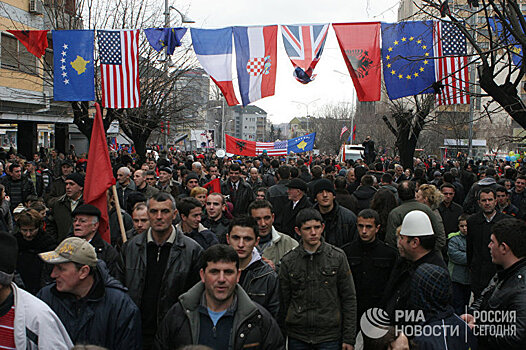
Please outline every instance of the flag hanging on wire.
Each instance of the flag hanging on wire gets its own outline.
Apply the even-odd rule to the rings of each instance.
[[[276,156],[287,155],[287,150],[288,142],[286,139],[285,141],[267,142],[256,142],[256,155],[260,155],[265,153],[266,155],[271,156]]]
[[[101,70],[102,100],[103,107],[112,108],[135,108],[140,106],[138,63],[139,30],[99,30],[97,32]]]
[[[25,46],[27,50],[35,56],[41,58],[45,53],[45,51],[48,46],[47,34],[48,30],[8,30],[6,31],[12,34]]]
[[[469,87],[468,64],[466,38],[460,30],[454,23],[447,21],[434,21],[434,31],[433,29],[435,57],[438,57],[435,66],[436,81],[441,83],[444,86],[440,94],[437,94],[436,100],[438,105],[470,104]]]
[[[349,130],[347,126],[343,126],[341,130],[340,136],[340,140],[341,138],[345,132]]]
[[[294,77],[301,83],[306,84],[312,81],[315,77],[313,71],[321,57],[328,31],[329,24],[321,24],[319,25],[281,25],[282,33],[285,49],[294,67]]]

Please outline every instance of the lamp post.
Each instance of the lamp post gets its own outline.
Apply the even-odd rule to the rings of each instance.
[[[307,132],[309,132],[309,117],[310,119],[309,110],[309,105],[320,100],[322,98],[318,98],[316,99],[311,101],[307,103],[296,101],[290,101],[297,104],[300,104],[306,107],[307,128]]]

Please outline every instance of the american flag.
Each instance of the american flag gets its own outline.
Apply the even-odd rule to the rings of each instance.
[[[278,141],[274,142],[256,142],[256,155],[261,155],[265,150],[267,154],[269,156],[276,156],[287,155],[287,153],[288,141]]]
[[[349,130],[347,126],[343,126],[341,130],[340,137],[341,138],[346,131]]]
[[[139,30],[100,30],[97,32],[101,69],[102,91],[102,106],[109,108],[135,108],[140,106],[138,63]]]
[[[435,56],[439,57],[435,64],[435,73],[437,82],[441,82],[444,86],[441,94],[437,94],[437,105],[470,104],[469,88],[468,63],[466,42],[466,38],[455,24],[447,21],[434,21],[434,42]]]

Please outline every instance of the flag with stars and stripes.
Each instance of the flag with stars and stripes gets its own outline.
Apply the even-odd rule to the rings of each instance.
[[[256,155],[260,155],[266,152],[267,156],[276,156],[287,155],[287,151],[288,141],[277,141],[273,142],[256,142]]]
[[[135,108],[140,106],[138,63],[139,30],[99,30],[97,33],[101,70],[102,102],[103,107],[112,108]]]
[[[434,26],[434,47],[436,60],[435,65],[435,73],[437,82],[440,82],[443,87],[440,93],[435,97],[438,105],[470,104],[469,87],[468,64],[466,38],[457,26],[451,22],[447,21],[435,21]]]
[[[54,57],[53,60],[54,73],[53,92],[55,101],[91,101],[95,100],[94,68],[94,30],[61,30],[52,32]]]

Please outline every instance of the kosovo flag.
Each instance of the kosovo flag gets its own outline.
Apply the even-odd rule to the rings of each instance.
[[[52,32],[53,39],[54,61],[54,84],[53,88],[55,101],[95,101],[94,68],[94,30],[66,30],[54,31]]]
[[[397,99],[402,97],[427,93],[434,93],[432,86],[435,81],[435,72],[433,56],[433,21],[409,21],[411,22],[389,23],[382,23],[382,56],[384,79],[388,95],[391,100]]]
[[[188,28],[179,28],[149,28],[144,30],[147,38],[150,44],[155,50],[159,52],[166,47],[167,49],[167,54],[171,55],[174,53],[175,47],[181,46],[181,41],[185,34]]]
[[[314,147],[315,137],[316,139],[316,133],[312,133],[306,135],[291,139],[288,140],[288,144],[287,151],[289,152],[300,153],[310,151],[312,151]]]

